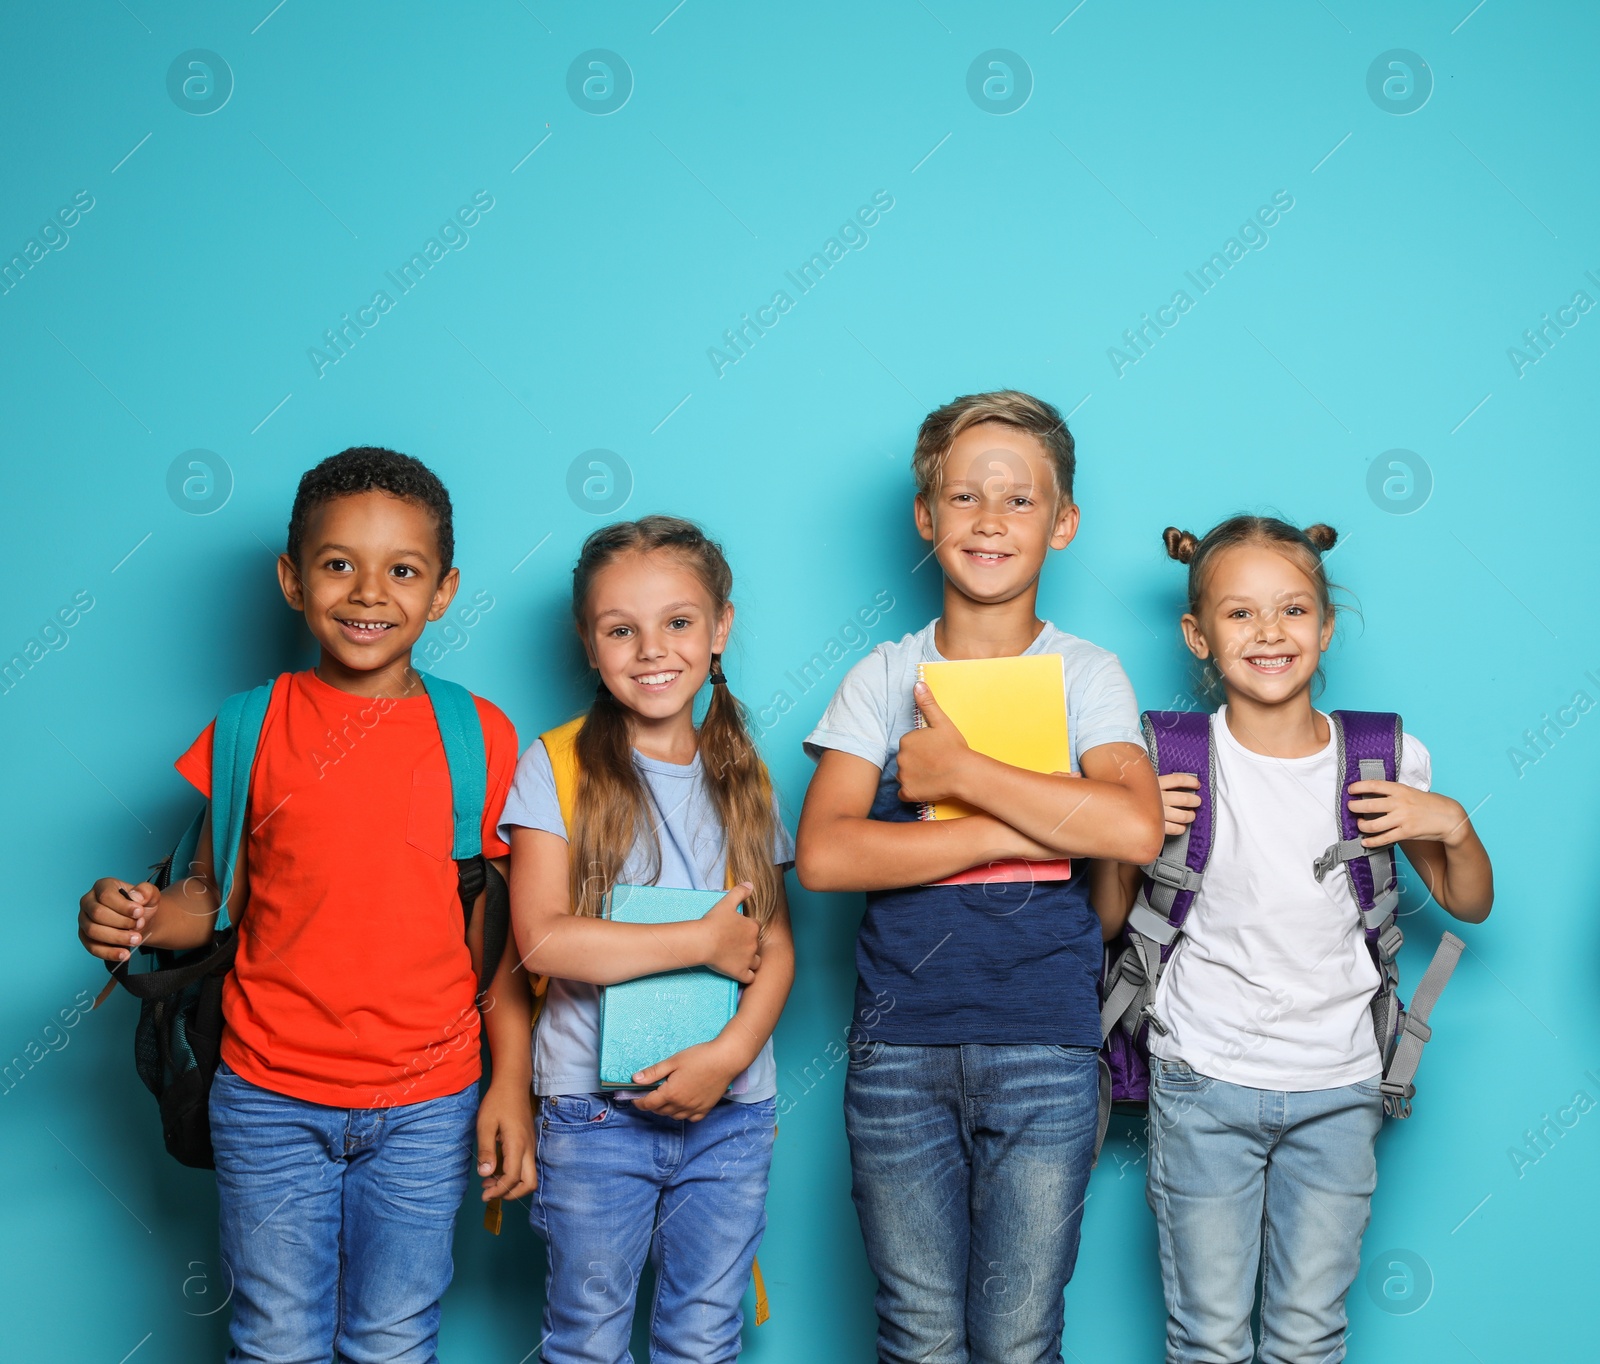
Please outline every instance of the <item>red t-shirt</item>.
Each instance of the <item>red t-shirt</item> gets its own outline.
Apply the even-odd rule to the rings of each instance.
[[[480,1076],[476,989],[453,858],[451,788],[443,746],[428,697],[375,700],[340,691],[308,671],[279,678],[263,727],[253,771],[244,844],[250,898],[240,917],[238,957],[224,988],[222,1057],[239,1075],[263,1088],[309,1102],[349,1108],[385,1107],[453,1095]],[[477,697],[489,771],[481,834],[485,857],[507,855],[496,829],[518,756],[514,726],[497,707]],[[208,727],[175,765],[209,799],[213,727]]]

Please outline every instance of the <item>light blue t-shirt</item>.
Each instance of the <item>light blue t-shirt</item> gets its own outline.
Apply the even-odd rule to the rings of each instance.
[[[863,1038],[910,1045],[1043,1044],[1097,1048],[1100,1044],[1098,984],[1102,960],[1101,926],[1088,901],[1086,871],[1076,860],[1068,882],[932,885],[869,892],[857,943],[858,983],[855,1032]],[[889,822],[915,821],[918,807],[899,799],[897,760],[900,739],[914,726],[914,688],[920,663],[942,661],[935,644],[936,621],[914,634],[878,646],[848,672],[804,748],[813,759],[830,749],[852,754],[879,768],[881,781],[868,817]],[[1083,753],[1114,742],[1144,747],[1132,688],[1115,654],[1046,623],[1023,656],[1058,655],[1063,663],[1071,767],[1077,774]]]
[[[660,848],[660,871],[653,883],[678,889],[723,890],[725,881],[725,837],[706,788],[699,754],[686,766],[649,758],[635,751],[633,757],[655,811],[655,828]],[[552,977],[533,1040],[533,1084],[538,1096],[599,1092],[599,986]],[[567,839],[548,751],[542,741],[536,741],[520,758],[499,826],[500,836],[508,842],[512,826],[539,829]],[[758,1102],[776,1096],[776,1070],[770,1037],[752,1064],[732,1083],[729,1096],[741,1102]],[[623,884],[638,884],[651,879],[649,843],[637,839],[619,878]],[[795,856],[793,839],[780,820],[776,822],[773,859],[780,867],[792,866]],[[628,1097],[627,1092],[611,1091],[617,1097]]]

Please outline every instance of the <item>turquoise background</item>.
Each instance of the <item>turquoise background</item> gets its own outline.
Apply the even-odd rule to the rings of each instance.
[[[471,628],[439,629],[438,670],[496,699],[527,738],[573,712],[588,688],[565,618],[568,568],[580,539],[604,519],[567,491],[573,459],[601,447],[632,471],[625,516],[663,509],[698,517],[725,543],[738,580],[734,688],[754,706],[790,694],[763,742],[791,815],[810,772],[799,745],[845,665],[804,693],[784,680],[881,591],[893,599],[874,641],[917,629],[937,610],[938,581],[909,520],[908,456],[919,417],[959,393],[1012,384],[1073,413],[1084,530],[1048,570],[1040,610],[1121,655],[1146,706],[1181,704],[1190,680],[1175,632],[1181,586],[1158,532],[1266,507],[1343,532],[1329,567],[1359,602],[1330,658],[1327,703],[1399,709],[1433,751],[1437,784],[1472,809],[1497,866],[1500,896],[1437,1013],[1415,1118],[1386,1130],[1365,1268],[1350,1297],[1354,1357],[1505,1362],[1582,1348],[1600,1182],[1600,1123],[1573,1096],[1600,1097],[1593,771],[1599,727],[1570,703],[1600,696],[1593,567],[1600,316],[1582,318],[1521,373],[1507,350],[1600,274],[1594,147],[1600,19],[1586,4],[1300,2],[1292,5],[820,3],[779,14],[707,0],[574,6],[495,0],[467,7],[94,1],[7,14],[0,258],[8,259],[81,190],[95,206],[0,298],[8,564],[0,659],[23,656],[0,698],[10,954],[0,1005],[0,1256],[9,1358],[209,1361],[225,1349],[211,1177],[171,1164],[130,1062],[131,998],[78,1018],[72,1003],[105,979],[72,936],[76,897],[97,873],[133,874],[166,850],[194,803],[169,765],[227,694],[310,657],[271,572],[298,473],[349,443],[386,443],[426,459],[454,492],[464,588],[494,601]],[[778,1037],[784,1117],[763,1250],[774,1320],[746,1337],[758,1362],[871,1359],[872,1291],[849,1198],[836,1043],[848,1024],[858,898],[794,892],[800,973]],[[1158,1357],[1162,1314],[1138,1129],[1121,1120],[1094,1179],[1065,1329],[1069,1359],[1107,1364]],[[519,1214],[495,1241],[463,1210],[441,1348],[447,1360],[516,1362],[537,1346],[543,1253]],[[720,378],[708,351],[879,190],[894,208]],[[1281,189],[1295,207],[1120,378],[1108,352]],[[495,207],[321,377],[308,352],[480,190]],[[199,117],[167,94],[168,66],[190,48],[221,53],[235,82],[227,104]],[[1367,93],[1368,67],[1395,47],[1423,54],[1434,84],[1426,105],[1400,117]],[[568,66],[595,47],[621,54],[634,81],[627,104],[599,117],[568,94]],[[994,47],[1021,54],[1032,97],[1006,117],[968,97],[968,66]],[[194,448],[231,472],[232,496],[209,516],[167,486],[168,466]],[[1445,918],[1409,893],[1404,969],[1413,984]],[[81,592],[94,601],[64,638],[42,625]]]

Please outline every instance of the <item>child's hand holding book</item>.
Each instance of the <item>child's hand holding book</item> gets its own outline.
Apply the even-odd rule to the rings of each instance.
[[[974,753],[959,729],[939,705],[926,682],[917,681],[914,691],[920,724],[903,735],[898,749],[897,773],[902,801],[928,804],[960,798],[965,773]]]
[[[963,831],[967,837],[996,836],[990,857],[935,884],[956,884],[1069,879],[1071,860],[989,813],[996,780],[1011,781],[1013,770],[1071,777],[1062,664],[1056,656],[1042,655],[921,664],[914,690],[915,726],[901,737],[896,764],[901,800],[918,803],[921,820],[994,823],[993,831],[970,827]]]
[[[740,908],[755,888],[748,882],[741,882],[726,893],[699,922],[704,938],[704,950],[699,963],[684,964],[704,964],[720,974],[746,985],[751,983],[760,964],[759,945],[760,930],[755,920],[745,915]]]
[[[687,1048],[634,1074],[634,1082],[642,1087],[656,1085],[653,1091],[634,1100],[638,1110],[658,1112],[669,1118],[698,1122],[725,1096],[730,1086],[755,1057],[732,1043],[725,1028],[724,1033],[710,1041]]]

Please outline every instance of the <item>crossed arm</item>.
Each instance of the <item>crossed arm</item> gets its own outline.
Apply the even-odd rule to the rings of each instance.
[[[798,831],[797,869],[803,885],[812,890],[881,890],[925,883],[1007,857],[1046,860],[1067,856],[1148,862],[1159,850],[1161,838],[1159,791],[1143,747],[1130,743],[1102,744],[1080,755],[1081,776],[1033,773],[974,752],[924,689],[916,697],[928,725],[904,734],[897,753],[901,799],[912,801],[960,800],[981,812],[962,819],[903,823],[868,819],[882,770],[864,758],[835,750],[825,750],[807,793]]]

